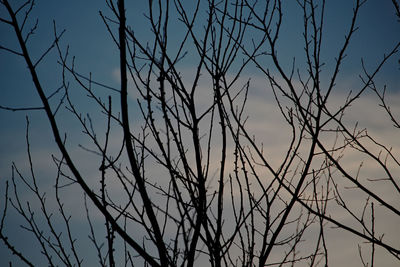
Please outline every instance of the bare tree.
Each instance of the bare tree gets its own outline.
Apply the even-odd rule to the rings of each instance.
[[[73,266],[94,264],[84,257],[89,249],[80,247],[83,238],[76,235],[71,210],[64,202],[63,192],[72,188],[83,193],[81,205],[86,213],[88,235],[100,266],[206,266],[328,266],[337,253],[330,245],[330,239],[338,233],[350,234],[358,245],[360,264],[370,267],[383,259],[398,263],[400,259],[400,246],[393,240],[399,233],[384,226],[387,220],[400,221],[399,153],[359,126],[348,121],[346,116],[362,97],[373,92],[396,129],[400,128],[395,114],[391,110],[376,78],[385,64],[398,53],[399,39],[371,70],[361,63],[360,83],[332,105],[332,99],[338,98],[337,85],[348,48],[357,29],[358,17],[366,1],[356,0],[350,20],[334,62],[325,68],[324,45],[326,1],[297,1],[298,8],[302,11],[304,62],[287,65],[278,52],[286,4],[278,0],[264,1],[199,1],[189,4],[183,1],[148,1],[148,11],[145,15],[151,30],[151,38],[141,37],[136,29],[142,25],[128,25],[125,1],[106,0],[108,10],[100,16],[119,54],[120,88],[112,87],[81,73],[68,47],[63,47],[63,34],[54,23],[54,37],[50,46],[34,61],[28,43],[38,25],[30,23],[35,1],[29,0],[19,5],[1,0],[1,5],[7,12],[0,21],[13,29],[18,41],[18,47],[0,47],[3,51],[24,59],[37,94],[41,101],[41,107],[22,107],[0,106],[5,111],[42,112],[46,114],[59,153],[52,156],[56,171],[53,193],[43,191],[35,169],[30,140],[30,119],[26,119],[26,139],[29,174],[25,173],[13,162],[10,178],[6,181],[0,229],[0,240],[21,261],[33,267],[36,263],[11,240],[7,222],[10,211],[19,214],[25,234],[34,236],[46,264]],[[247,71],[260,71],[262,86],[275,101],[276,112],[280,114],[280,125],[264,125],[268,128],[280,127],[285,145],[278,153],[263,143],[269,136],[259,136],[252,123],[253,77]],[[90,144],[79,146],[99,164],[89,177],[74,153],[74,130],[64,133],[62,112],[65,108],[72,115]],[[46,87],[41,81],[38,67],[51,52],[56,52],[61,69],[60,86],[55,90]],[[76,97],[75,90],[78,86],[97,108],[87,108]],[[33,198],[25,203],[22,199],[21,186],[27,188]],[[393,13],[399,15],[398,3],[393,0]],[[375,173],[364,171],[364,165],[373,166]],[[180,23],[179,33],[174,32],[176,23]],[[190,62],[192,68],[185,71],[186,62]],[[355,158],[356,165],[347,162]],[[386,192],[376,188],[389,188]]]

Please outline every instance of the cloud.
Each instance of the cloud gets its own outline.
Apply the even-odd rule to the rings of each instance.
[[[250,82],[246,113],[248,117],[247,126],[251,135],[255,136],[256,143],[263,146],[266,157],[275,169],[279,167],[286,152],[291,139],[291,129],[284,120],[280,113],[267,81],[262,76],[252,75]],[[391,147],[394,154],[398,156],[400,147],[397,130],[392,127],[390,120],[379,106],[379,102],[371,95],[366,94],[356,101],[345,114],[344,120],[351,130],[357,121],[360,129],[367,128],[369,133],[379,141]],[[377,178],[383,175],[382,170],[377,164],[373,164],[357,151],[349,149],[342,160],[342,166],[352,174],[356,173],[361,161],[365,162],[360,172],[364,183],[391,204],[396,206],[398,202],[398,196],[389,183],[368,182],[365,178]],[[85,179],[94,189],[98,194],[100,183],[100,174],[99,170],[101,158],[91,153],[78,148],[77,143],[89,148],[94,148],[90,140],[79,133],[81,129],[77,128],[72,128],[67,130],[77,133],[68,142],[69,151]],[[358,265],[360,260],[356,257],[357,245],[361,241],[345,231],[334,229],[327,227],[327,240],[330,251],[330,264],[335,265]],[[35,147],[34,158],[35,168],[40,176],[40,186],[46,191],[51,191],[54,184],[55,173],[49,154],[58,153],[51,147]],[[82,190],[74,185],[62,190],[63,201],[67,210],[77,225],[84,225],[86,218],[84,207],[82,201]],[[397,228],[400,222],[398,218],[378,205],[376,205],[376,227],[377,233],[387,233],[384,238],[391,244],[398,247],[398,234]],[[209,77],[205,74],[199,82],[196,100],[200,113],[205,110],[211,105],[213,98],[213,89]],[[338,175],[337,179],[340,187],[350,206],[358,212],[365,200],[365,195],[354,190],[343,188],[351,184]],[[150,181],[156,181],[157,185],[166,186],[169,181],[165,169],[157,168],[155,160],[149,159],[146,164],[146,174]],[[122,188],[116,175],[107,170],[107,188],[111,197],[118,203],[126,203],[126,197],[121,194]],[[211,148],[210,169],[210,174],[218,174],[220,158],[220,148],[219,125],[215,123],[215,138]],[[122,145],[122,131],[116,123],[110,137],[109,151],[116,157]],[[328,207],[332,217],[346,223],[354,224],[348,213],[334,205]],[[347,96],[345,89],[335,91],[328,104],[333,109],[343,105]],[[228,146],[226,174],[232,173],[234,156],[233,151],[234,145],[231,139]],[[13,151],[8,155],[17,162],[27,162],[25,156],[25,150],[20,151]],[[183,137],[190,159],[194,162],[193,151],[190,142],[190,133],[186,131]],[[104,132],[103,121],[95,120],[95,127],[99,130],[98,135],[99,141],[104,142]],[[143,122],[137,117],[133,117],[132,128],[135,133],[140,133]],[[266,184],[272,179],[268,171],[261,166],[256,166]],[[316,239],[315,228],[308,233],[307,249],[312,248]],[[99,213],[92,211],[93,220],[102,230],[103,218]],[[191,84],[193,70],[185,69],[182,74],[187,84]],[[391,103],[399,103],[400,95],[389,91],[387,97]],[[133,181],[132,177],[126,169],[127,164],[126,156],[122,156],[121,168],[129,178]],[[238,90],[251,78],[243,76],[232,90]],[[377,255],[377,261],[391,259],[380,249]],[[366,142],[367,146],[373,150],[375,154],[379,153],[380,148],[371,142]],[[394,176],[399,177],[399,166],[389,163]],[[328,133],[323,141],[327,144],[332,144],[334,135]],[[226,230],[233,221],[230,214],[225,214]],[[151,196],[157,198],[158,203],[165,204],[165,198],[156,193]],[[208,134],[207,119],[200,129],[202,134]],[[117,83],[119,80],[119,69],[113,69],[112,75]],[[210,179],[210,189],[216,189],[217,178]],[[148,137],[148,145],[156,150],[156,143]],[[393,114],[400,114],[400,107],[392,105]],[[225,198],[228,202],[231,193],[227,189]],[[306,153],[308,143],[305,143],[301,153]],[[132,92],[131,99],[135,100],[139,95]],[[227,201],[226,207],[227,211],[231,211],[232,207]],[[49,202],[52,210],[56,210],[57,206]],[[30,170],[22,164],[25,172]],[[83,237],[88,234],[81,230]],[[257,220],[262,228],[262,220]],[[321,162],[316,160],[315,167]],[[130,92],[136,90],[130,86]],[[281,253],[278,248],[276,256]],[[205,149],[202,154],[205,158]],[[164,124],[159,124],[160,129]],[[208,138],[203,138],[205,143]],[[389,264],[385,261],[382,265]],[[128,83],[132,85],[132,79]]]

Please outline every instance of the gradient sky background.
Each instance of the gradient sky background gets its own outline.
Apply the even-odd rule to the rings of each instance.
[[[93,79],[118,89],[118,73],[119,69],[118,52],[99,15],[99,11],[110,14],[104,1],[82,1],[38,0],[32,13],[30,23],[37,17],[39,21],[37,32],[31,39],[28,46],[33,58],[38,58],[49,46],[54,35],[53,28],[54,19],[58,30],[67,29],[61,41],[64,49],[69,44],[71,55],[76,56],[76,67],[80,73],[88,76],[91,71]],[[2,211],[5,180],[10,178],[12,161],[23,170],[27,170],[26,141],[25,143],[26,115],[30,120],[30,136],[34,152],[34,160],[44,188],[49,188],[53,185],[54,169],[50,158],[51,153],[57,154],[47,120],[42,111],[16,112],[0,110],[0,202]],[[354,85],[359,84],[358,76],[361,71],[361,57],[365,60],[367,68],[373,68],[386,52],[393,48],[400,38],[400,23],[396,20],[391,0],[369,0],[362,8],[358,23],[360,29],[356,32],[348,51],[348,55],[342,68],[338,96],[343,95]],[[40,102],[23,59],[0,49],[0,106],[15,107],[33,107],[40,106]],[[323,50],[323,58],[327,65],[327,73],[331,67],[349,25],[353,2],[348,0],[332,1],[327,1],[327,9]],[[300,67],[304,58],[302,34],[302,14],[295,1],[286,1],[285,6],[281,38],[278,46],[280,59],[289,66],[293,57],[297,58]],[[354,109],[354,114],[350,115],[350,120],[358,120],[363,127],[369,128],[380,138],[393,146],[395,152],[400,152],[400,145],[398,135],[383,112],[373,112],[379,109],[377,102],[367,97],[361,99]],[[385,66],[377,79],[387,84],[389,98],[394,114],[400,115],[400,55],[396,54]],[[145,1],[127,1],[127,12],[128,22],[141,38],[149,38],[150,29],[143,14],[146,10]],[[47,88],[57,88],[60,84],[60,68],[57,64],[57,54],[53,52],[47,56],[38,69],[41,81]],[[33,243],[22,240],[27,234],[17,230],[19,222],[12,213],[7,220],[11,226],[5,230],[21,248],[29,248]],[[85,141],[73,138],[79,138],[79,130],[74,122],[60,119],[68,112],[61,110],[57,121],[62,122],[61,130],[69,132],[68,138],[78,144]],[[7,47],[15,47],[16,39],[10,27],[0,23],[0,45]],[[264,117],[257,111],[267,107],[270,100],[256,101],[252,107],[254,125]],[[255,69],[250,68],[245,71],[244,76],[252,76],[254,91],[263,90],[258,73]],[[13,258],[1,242],[0,247],[0,265],[4,265]],[[338,264],[342,260],[346,263],[353,261],[359,266],[359,259],[352,254],[337,260]],[[179,23],[175,23],[177,28],[170,31],[171,48],[175,38],[179,38]],[[181,67],[188,70],[192,68],[189,58],[183,62]],[[89,171],[93,163],[83,161],[81,165]],[[0,13],[1,18],[8,18],[5,8],[1,6]],[[86,103],[87,98],[76,98],[80,104]],[[387,222],[390,229],[396,226],[398,222]],[[273,132],[279,136],[279,127],[275,127]],[[86,237],[88,233],[78,229],[79,233]],[[400,230],[392,240],[400,239]],[[261,135],[266,129],[256,129]],[[285,145],[279,142],[273,142],[275,146]],[[76,201],[76,205],[81,205],[81,198]],[[73,196],[69,203],[74,206]],[[75,145],[72,150],[80,150]],[[400,248],[400,240],[395,245]],[[32,257],[39,256],[32,253]]]

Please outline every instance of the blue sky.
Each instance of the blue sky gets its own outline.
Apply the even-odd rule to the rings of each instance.
[[[119,69],[118,52],[99,15],[99,10],[110,16],[104,1],[78,1],[42,0],[37,2],[28,25],[37,17],[39,21],[37,32],[31,37],[28,46],[33,58],[37,59],[49,46],[54,35],[53,28],[53,20],[55,20],[58,32],[66,30],[61,42],[62,48],[69,46],[69,54],[75,57],[76,69],[82,74],[87,76],[91,73],[94,80],[118,88],[118,73]],[[365,60],[366,66],[372,70],[379,60],[399,42],[400,30],[400,23],[396,21],[391,0],[369,0],[361,9],[361,13],[358,21],[359,29],[355,34],[347,53],[348,55],[341,70],[337,93],[338,102],[331,105],[343,103],[339,96],[344,96],[351,87],[360,84],[358,76],[361,72],[361,57]],[[42,111],[18,112],[0,110],[0,196],[3,196],[5,180],[11,176],[11,165],[14,161],[22,170],[27,170],[27,162],[25,136],[26,122],[27,115],[31,123],[30,134],[38,171],[43,188],[51,188],[54,180],[54,169],[49,155],[58,153],[45,116]],[[15,55],[0,49],[0,105],[10,107],[38,107],[40,103],[24,61]],[[330,72],[338,50],[344,41],[344,34],[348,31],[353,1],[344,0],[336,1],[327,1],[325,30],[322,57],[326,64],[326,68],[322,74],[323,77]],[[281,37],[278,43],[279,57],[289,70],[294,56],[299,67],[303,67],[304,61],[302,30],[302,16],[295,1],[286,1],[285,5]],[[365,127],[373,127],[373,132],[396,149],[400,147],[390,123],[384,113],[372,112],[368,107],[373,104],[377,110],[379,105],[368,98],[361,99],[349,121],[359,120]],[[377,80],[387,85],[393,112],[399,112],[400,74],[400,55],[396,54],[384,67]],[[145,1],[127,1],[127,14],[128,22],[140,38],[151,40],[150,28],[143,14],[147,11]],[[47,91],[52,91],[60,86],[61,67],[57,64],[58,56],[53,50],[44,60],[38,68],[39,76]],[[73,140],[69,148],[75,153],[79,154],[77,145],[86,142],[82,137],[77,124],[65,109],[61,109],[58,118],[62,132],[68,131],[68,140]],[[266,129],[257,128],[264,117],[261,110],[269,100],[264,97],[265,102],[255,100],[249,113],[253,114],[255,131],[261,135],[265,134]],[[71,89],[74,93],[76,103],[82,107],[83,112],[89,112],[94,107],[75,83],[71,81]],[[0,24],[0,45],[7,47],[15,47],[16,41],[13,31],[6,25]],[[7,232],[14,238],[15,244],[29,247],[26,242],[21,242],[24,233],[19,231],[14,227],[19,223],[13,214],[8,220],[12,225]],[[244,77],[252,77],[254,91],[263,90],[260,74],[253,66],[244,71]],[[169,40],[171,49],[181,37],[179,22],[173,20]],[[1,243],[0,246],[0,265],[5,264],[12,257]],[[190,50],[188,56],[179,67],[189,75],[192,68]],[[90,167],[95,167],[97,163],[83,159],[78,163],[90,177]],[[97,93],[105,95],[111,93],[106,89],[96,86]],[[1,6],[0,13],[1,18],[8,18],[5,8]],[[281,142],[272,142],[271,146],[285,145]],[[279,128],[273,133],[279,136]],[[74,205],[74,200],[70,199],[69,204]],[[79,232],[86,237],[86,232]],[[188,3],[188,9],[193,7]]]

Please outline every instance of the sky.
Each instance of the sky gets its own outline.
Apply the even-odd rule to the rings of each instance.
[[[119,87],[119,67],[118,52],[99,14],[111,15],[104,1],[79,1],[41,0],[36,3],[27,26],[32,26],[38,17],[38,28],[27,44],[32,56],[36,60],[49,47],[54,36],[53,20],[58,32],[66,30],[61,40],[62,49],[69,47],[69,54],[75,57],[75,65],[79,73],[114,88]],[[59,155],[47,120],[43,111],[20,111],[14,112],[0,109],[0,211],[3,211],[5,184],[11,177],[13,162],[24,173],[29,174],[26,138],[27,115],[29,119],[29,133],[35,169],[43,191],[50,190],[54,186],[55,170],[51,155]],[[340,73],[340,78],[330,104],[334,107],[343,104],[349,91],[360,86],[361,59],[368,70],[372,70],[376,65],[400,40],[400,23],[396,19],[391,0],[369,0],[362,6],[358,24],[359,28],[355,33]],[[248,106],[249,126],[269,150],[270,155],[279,155],[287,141],[282,134],[283,125],[270,91],[265,91],[265,77],[253,66],[249,66],[242,74],[243,81],[251,79],[251,95]],[[23,59],[0,49],[0,106],[13,107],[39,107],[40,102]],[[396,155],[400,155],[399,131],[395,129],[371,93],[366,93],[351,109],[346,118],[349,123],[359,122],[361,128],[365,127],[379,140],[391,146]],[[335,1],[326,2],[326,17],[322,59],[327,64],[322,75],[326,82],[349,25],[354,1],[343,0]],[[304,55],[302,15],[296,3],[285,0],[282,29],[278,45],[278,56],[286,70],[290,70],[291,62],[295,57],[299,68],[304,67]],[[87,177],[93,176],[92,169],[98,170],[97,161],[89,159],[77,144],[87,144],[77,123],[65,108],[61,108],[58,115],[61,132],[68,132],[68,140],[72,140],[67,146],[76,157],[78,166]],[[387,98],[393,113],[400,119],[400,53],[390,59],[376,78],[380,86],[387,85]],[[151,41],[151,30],[144,15],[147,11],[145,1],[133,0],[126,3],[128,23],[140,39]],[[41,81],[49,92],[61,86],[61,66],[57,64],[58,54],[52,50],[37,68]],[[338,240],[348,238],[349,242],[355,238],[342,231],[332,237],[332,247],[341,257],[332,256],[332,266],[361,266],[357,253],[357,247],[343,248]],[[85,237],[86,221],[82,204],[82,191],[72,188],[64,191],[67,206],[75,208],[75,231]],[[19,226],[21,222],[15,213],[11,212],[7,219],[6,232],[21,250],[29,249],[34,243]],[[0,24],[0,46],[13,48],[17,45],[15,35],[8,25]],[[84,107],[83,112],[90,112],[95,107],[72,81],[71,86],[77,106]],[[398,226],[399,218],[394,218],[379,227],[389,229],[390,239],[400,249],[400,232],[395,230]],[[176,40],[181,40],[181,23],[172,19],[169,40],[172,51]],[[183,76],[192,77],[194,68],[190,52],[180,65]],[[14,260],[16,265],[20,266],[4,245],[0,243],[0,266]],[[385,267],[393,263],[387,256],[376,259]],[[400,202],[399,195],[387,195],[397,208]],[[107,88],[96,87],[97,92],[105,96],[111,92]],[[21,193],[25,201],[31,199],[33,195],[25,193],[21,182]],[[349,154],[348,159],[357,169],[358,159]],[[0,9],[0,18],[9,18],[3,5]],[[88,238],[82,238],[81,247],[91,246]],[[40,262],[38,251],[27,254]],[[48,194],[49,204],[55,207],[54,196]],[[366,172],[374,174],[376,170],[366,165]],[[199,96],[199,101],[207,101],[207,93]],[[135,103],[135,93],[131,93],[130,102]],[[138,109],[133,109],[133,118],[137,115]],[[376,188],[385,194],[387,188]],[[200,87],[208,87],[204,80]],[[194,8],[190,2],[187,10]],[[400,168],[393,172],[400,175]],[[94,221],[98,218],[94,211]],[[119,144],[116,137],[115,146]],[[93,250],[90,255],[95,258]]]

